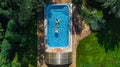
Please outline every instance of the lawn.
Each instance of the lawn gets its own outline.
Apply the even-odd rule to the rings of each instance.
[[[106,25],[105,28],[98,32],[94,32],[90,35],[84,39],[80,41],[78,46],[77,49],[77,55],[76,60],[77,58],[76,63],[77,67],[120,67],[120,19],[115,19],[114,16],[110,15],[108,16],[106,12],[103,13],[105,14],[103,14],[106,21]],[[97,13],[100,14],[102,13]]]
[[[92,33],[91,35],[80,41],[79,45],[77,49],[77,58],[76,63],[77,61],[77,67],[120,67],[120,47],[117,47],[117,45],[114,49],[113,51],[113,49],[109,49],[106,51],[105,47],[100,44],[99,42],[99,38],[97,37],[98,33]],[[120,46],[120,41],[119,44]]]

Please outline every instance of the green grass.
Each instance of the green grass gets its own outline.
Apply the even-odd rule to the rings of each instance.
[[[76,63],[77,67],[120,67],[120,19],[116,18],[115,17],[111,15],[107,15],[107,14],[105,11],[104,14],[103,14],[106,21],[106,25],[104,29],[98,32],[94,33],[93,33],[84,39],[80,41],[78,46],[77,49],[77,55],[76,60],[77,58]],[[103,13],[99,12],[98,11],[98,15],[100,15]]]
[[[120,67],[120,63],[119,65],[120,61],[120,48],[117,48],[117,47],[113,50],[108,50],[106,53],[104,46],[103,48],[99,42],[98,36],[97,38],[98,33],[92,33],[91,35],[80,41],[79,45],[77,49],[77,58],[76,63],[77,61],[77,67]],[[120,43],[119,44],[120,46]]]

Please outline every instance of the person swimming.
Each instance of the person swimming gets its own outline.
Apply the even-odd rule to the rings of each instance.
[[[55,28],[55,33],[58,33],[58,28]]]
[[[60,20],[58,19],[56,19],[55,31],[57,34],[58,32],[59,24]]]
[[[58,19],[56,19],[56,24],[59,24],[60,20]]]

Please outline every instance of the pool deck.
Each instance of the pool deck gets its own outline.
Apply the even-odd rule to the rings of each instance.
[[[58,3],[56,4],[61,3],[71,3],[72,0],[52,0],[53,3]]]
[[[45,52],[49,52],[56,53],[61,53],[72,52],[72,45],[70,45],[66,48],[47,48]]]

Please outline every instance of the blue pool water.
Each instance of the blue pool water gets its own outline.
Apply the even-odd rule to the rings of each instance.
[[[49,47],[58,48],[63,48],[68,46],[69,44],[69,27],[70,23],[69,25],[70,20],[69,15],[69,7],[66,5],[47,5],[46,8],[46,14],[45,12],[46,16],[45,14],[47,21],[47,33],[46,34],[47,38],[46,43],[47,43]],[[56,19],[59,19],[59,23],[57,27],[58,33],[55,32],[56,24]]]

